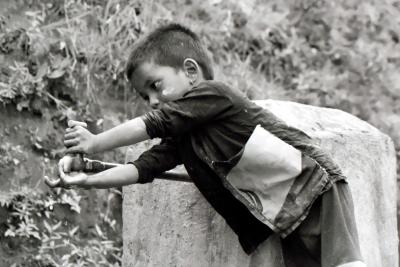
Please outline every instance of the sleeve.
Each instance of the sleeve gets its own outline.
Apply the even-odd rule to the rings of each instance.
[[[158,137],[162,138],[167,137],[175,137],[183,134],[197,127],[201,127],[201,125],[227,117],[234,112],[233,106],[234,106],[230,97],[218,91],[215,87],[209,86],[202,86],[193,89],[183,97],[165,104],[161,109],[152,111],[146,114],[142,117],[145,124],[148,135],[152,138]]]
[[[147,151],[141,154],[141,156],[136,160],[132,162],[128,162],[128,164],[133,164],[137,169],[139,174],[138,183],[149,183],[153,181],[155,177],[164,172],[173,168],[182,163],[176,147],[176,142],[170,138],[162,140],[160,144],[154,146]]]

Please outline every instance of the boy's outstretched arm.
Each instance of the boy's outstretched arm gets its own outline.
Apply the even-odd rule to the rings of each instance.
[[[94,188],[98,188],[102,189],[122,186],[137,183],[138,179],[138,171],[136,167],[132,164],[127,164],[125,165],[120,165],[116,167],[94,174],[90,175],[82,172],[74,174],[68,174],[64,173],[63,169],[59,167],[59,175],[62,182],[56,186],[69,187],[74,186],[83,188],[87,189]]]
[[[91,133],[77,121],[68,121],[68,127],[66,131],[64,143],[68,148],[66,152],[69,153],[83,153],[88,154],[100,152],[123,146],[134,144],[151,138],[147,134],[145,122],[139,117],[138,117],[117,126],[97,135]]]
[[[78,164],[79,169],[75,169],[75,167],[71,156],[67,155],[60,160],[58,164],[58,168],[61,168],[64,173],[74,172],[97,173],[113,168],[120,166],[123,166],[123,164],[114,163],[95,160],[84,158],[83,164]],[[156,176],[155,178],[163,179],[168,180],[179,181],[192,182],[192,181],[185,170],[181,168],[182,169],[175,169],[163,172]]]

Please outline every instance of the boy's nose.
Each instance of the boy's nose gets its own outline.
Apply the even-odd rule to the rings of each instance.
[[[150,100],[150,105],[153,109],[157,109],[160,105],[160,103],[158,99],[154,99],[154,98]]]

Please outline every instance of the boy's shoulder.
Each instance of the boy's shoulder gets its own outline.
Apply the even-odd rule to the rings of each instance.
[[[186,93],[185,96],[206,95],[217,95],[224,96],[230,99],[238,98],[247,99],[247,97],[239,90],[225,83],[219,81],[211,80],[205,80],[207,81],[203,81],[198,85],[191,90]]]

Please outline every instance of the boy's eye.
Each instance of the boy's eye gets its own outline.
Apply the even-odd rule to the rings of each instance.
[[[161,81],[156,81],[151,84],[151,88],[156,90],[160,89],[161,85]]]
[[[150,100],[149,99],[149,97],[148,96],[144,94],[140,94],[141,97],[146,101]]]

